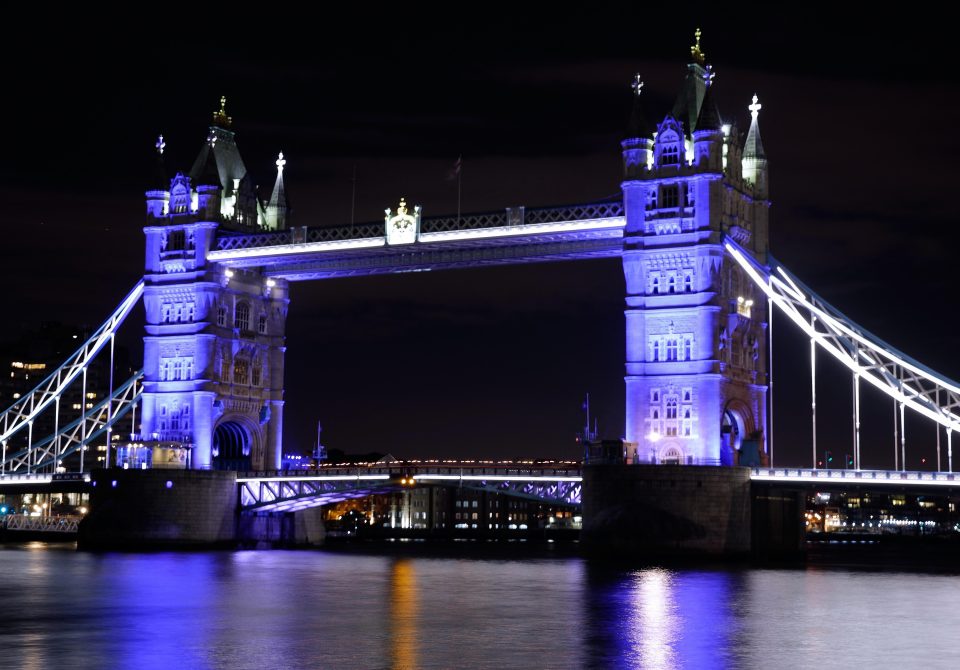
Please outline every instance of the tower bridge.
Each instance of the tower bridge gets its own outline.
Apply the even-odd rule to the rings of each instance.
[[[897,471],[906,472],[905,410],[937,423],[937,443],[945,435],[947,474],[917,477],[918,485],[953,486],[952,432],[960,428],[960,386],[886,344],[825,302],[770,255],[768,164],[760,133],[758,97],[751,98],[746,132],[720,114],[714,96],[715,78],[697,38],[675,105],[656,125],[649,122],[640,75],[636,76],[629,128],[621,147],[623,163],[622,198],[583,204],[430,217],[411,199],[385,209],[383,221],[347,226],[295,225],[287,210],[283,153],[276,162],[276,178],[270,194],[257,192],[246,169],[223,98],[190,171],[169,170],[162,136],[156,145],[156,175],[146,195],[144,276],[102,327],[60,368],[0,416],[3,451],[0,485],[69,469],[90,470],[83,453],[96,440],[105,438],[111,465],[128,468],[273,472],[280,468],[283,440],[285,337],[291,282],[380,274],[617,257],[623,264],[626,333],[624,439],[617,459],[627,464],[751,467],[757,481],[816,483],[820,474],[774,469],[770,363],[772,309],[779,309],[810,338],[811,375],[817,351],[826,351],[851,370],[854,392],[854,472],[858,484],[868,472],[859,445],[859,387],[863,381],[886,393],[899,407]],[[397,486],[392,472],[238,475],[239,508],[264,511],[292,510]],[[111,380],[111,397],[74,422],[59,422],[60,399],[69,385],[84,382],[91,359],[112,349],[117,330],[141,297],[145,308],[144,369],[129,380]],[[444,480],[578,504],[582,473],[531,474],[439,472],[417,466],[411,477],[417,484]],[[53,436],[33,435],[34,422],[43,411],[56,413]],[[128,439],[114,439],[114,426],[127,415],[135,427]],[[816,381],[812,376],[813,463],[816,468]]]

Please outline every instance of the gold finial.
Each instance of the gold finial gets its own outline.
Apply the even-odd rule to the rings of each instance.
[[[407,214],[408,210],[405,200],[406,199],[402,197],[397,211],[399,216],[404,216]]]
[[[701,32],[699,26],[695,31],[695,45],[690,48],[691,56],[694,60],[696,62],[703,65],[705,61],[705,55],[701,50],[700,46]]]
[[[636,73],[633,80],[631,84],[631,88],[633,89],[635,95],[639,96],[641,94],[644,83],[640,74]]]
[[[225,111],[226,99],[225,95],[220,97],[220,109],[213,113],[213,119],[215,124],[224,128],[229,128],[232,124],[232,117],[227,116]]]
[[[758,118],[758,114],[762,107],[758,100],[758,97],[755,93],[752,98],[752,104],[747,107],[750,112],[753,120],[755,120]]]

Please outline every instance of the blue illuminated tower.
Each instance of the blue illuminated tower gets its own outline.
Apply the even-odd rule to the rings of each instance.
[[[133,437],[132,446],[120,451],[123,457],[140,454],[133,466],[139,466],[148,452],[153,467],[179,467],[240,469],[279,469],[282,439],[284,336],[288,302],[287,282],[265,277],[260,270],[229,270],[206,260],[218,237],[238,233],[277,230],[286,227],[287,209],[283,183],[283,156],[277,162],[277,177],[272,196],[264,202],[258,197],[235,142],[231,118],[226,115],[222,98],[205,142],[189,174],[178,173],[167,181],[163,169],[164,138],[157,142],[159,171],[154,188],[146,193],[147,209],[144,306],[146,314],[144,345],[144,387],[140,434]]]
[[[766,300],[723,250],[724,237],[730,237],[764,263],[768,247],[767,163],[760,140],[756,97],[750,107],[752,122],[744,143],[735,127],[723,123],[714,100],[711,66],[706,66],[698,29],[682,89],[673,108],[653,130],[645,120],[639,74],[634,83],[634,106],[627,140],[622,141],[625,175],[622,185],[626,219],[623,260],[626,283],[626,454],[638,462],[701,464],[759,464],[765,458],[767,425]]]

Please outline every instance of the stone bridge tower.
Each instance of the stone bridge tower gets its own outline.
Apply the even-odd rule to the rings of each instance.
[[[654,129],[645,120],[640,75],[634,80],[634,105],[627,139],[622,142],[625,176],[622,186],[626,219],[623,260],[626,283],[626,454],[638,462],[698,464],[758,464],[765,459],[767,423],[767,304],[763,296],[724,251],[723,240],[730,237],[763,263],[768,249],[768,202],[767,167],[758,127],[759,104],[754,96],[750,129],[743,140],[735,126],[722,122],[714,97],[713,73],[701,50],[699,29],[684,82],[673,108]]]
[[[164,137],[157,142],[158,173],[146,194],[147,210],[144,302],[146,315],[144,346],[144,387],[141,432],[121,453],[131,467],[182,467],[228,469],[279,469],[282,445],[284,338],[288,301],[288,283],[264,276],[260,270],[229,270],[206,260],[219,235],[285,229],[287,212],[282,173],[285,162],[280,155],[275,186],[269,198],[258,195],[235,142],[231,119],[226,113],[224,98],[192,169],[169,178],[164,167]]]

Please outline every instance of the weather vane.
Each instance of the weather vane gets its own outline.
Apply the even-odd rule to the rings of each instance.
[[[214,123],[222,127],[229,128],[232,124],[232,118],[228,116],[225,111],[226,99],[225,95],[220,97],[220,109],[214,112],[213,115]]]
[[[695,45],[690,48],[691,55],[695,61],[701,64],[705,63],[705,54],[701,50],[700,46],[701,32],[699,26],[695,31]]]

